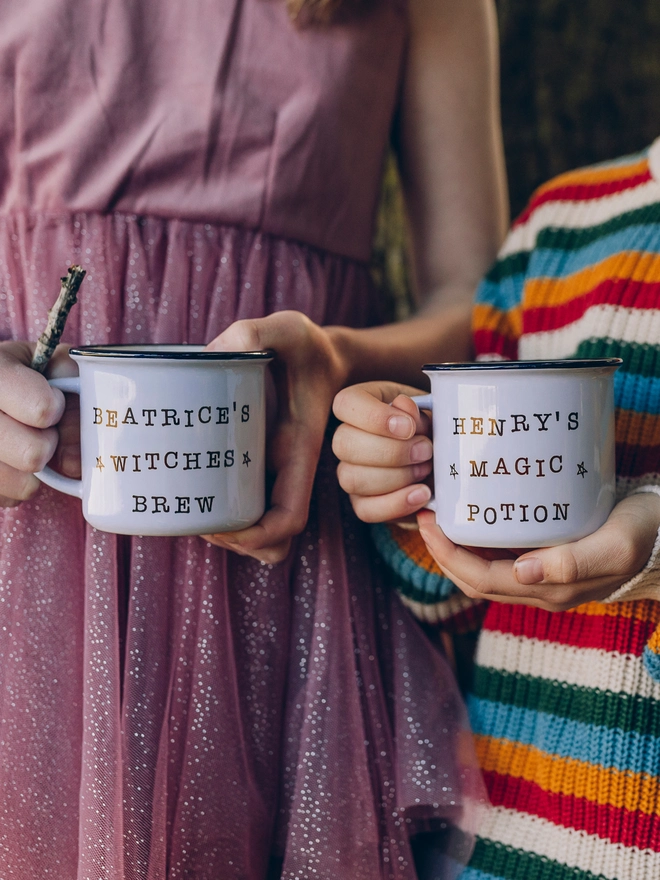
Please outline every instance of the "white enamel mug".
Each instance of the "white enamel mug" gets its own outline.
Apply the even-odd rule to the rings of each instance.
[[[545,361],[505,361],[425,365],[424,371],[431,381],[431,394],[413,398],[422,409],[432,409],[435,497],[429,506],[435,510],[437,523],[454,543],[475,547],[528,548],[555,545],[579,539],[593,532],[605,522],[615,502],[614,373],[622,361],[616,358]]]
[[[265,437],[266,431],[265,370],[272,357],[272,352],[211,352],[194,345],[103,345],[72,348],[69,353],[79,368],[79,377],[49,380],[51,385],[80,396],[80,417],[82,480],[72,480],[47,467],[36,475],[46,484],[62,492],[82,499],[84,518],[97,529],[127,535],[194,535],[236,530],[252,525],[262,516],[265,506]]]

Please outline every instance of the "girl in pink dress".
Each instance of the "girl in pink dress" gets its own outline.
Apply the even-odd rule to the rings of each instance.
[[[360,525],[337,487],[325,426],[334,392],[349,381],[390,373],[413,382],[421,362],[452,354],[467,337],[472,285],[493,256],[505,225],[490,1],[380,0],[326,27],[295,27],[282,0],[223,0],[80,3],[75,0],[4,0],[0,9],[0,324],[0,520],[0,875],[3,879],[108,880],[335,878],[411,880],[415,875],[410,838],[449,822],[469,828],[469,799],[479,794],[455,753],[463,722],[462,706],[443,658],[380,581]],[[278,355],[279,415],[269,444],[273,477],[270,509],[258,525],[241,533],[204,538],[127,538],[95,531],[83,521],[78,501],[44,488],[31,474],[51,458],[69,476],[78,469],[76,412],[27,363],[65,269],[81,263],[88,273],[66,329],[65,343],[190,342],[229,348],[273,347]],[[367,268],[384,151],[395,119],[428,313],[397,328],[377,329],[378,305]],[[74,371],[62,346],[51,363],[50,376]]]

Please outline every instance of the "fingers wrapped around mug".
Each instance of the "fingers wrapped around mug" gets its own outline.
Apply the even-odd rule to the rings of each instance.
[[[478,551],[452,543],[436,524],[434,514],[426,510],[418,514],[420,532],[431,554],[447,576],[470,597],[514,604],[527,604],[551,611],[565,610],[590,601],[602,601],[644,568],[653,550],[660,524],[660,499],[656,494],[632,495],[616,505],[604,525],[592,534],[578,541],[552,547],[529,550],[513,559],[507,551],[493,552],[483,555]],[[659,598],[651,593],[645,598]]]
[[[349,495],[356,514],[365,522],[378,522],[407,517],[429,501],[432,492],[423,482],[432,472],[433,445],[428,438],[430,422],[409,397],[400,393],[401,386],[388,382],[378,383],[373,382],[345,389],[335,397],[334,414],[345,422],[336,430],[333,440],[333,450],[340,461],[337,472],[340,485]],[[415,389],[405,388],[408,393],[415,393]]]
[[[392,492],[376,495],[366,496],[349,493],[351,502],[356,515],[364,522],[373,523],[403,520],[412,515],[429,502],[432,494],[431,489],[425,484],[414,483]],[[339,483],[343,486],[341,474]]]
[[[260,318],[237,321],[210,343],[207,349],[219,351],[264,348],[273,351],[276,355],[271,372],[276,400],[276,415],[269,424],[268,449],[268,468],[272,481],[268,509],[253,526],[228,534],[218,532],[206,537],[214,544],[271,563],[282,561],[288,553],[293,538],[305,528],[316,470],[324,439],[329,412],[334,395],[346,380],[346,367],[327,328],[320,327],[300,312],[285,310]]]
[[[345,388],[338,392],[334,399],[333,408],[334,415],[343,423],[372,435],[403,440],[411,440],[415,434],[431,435],[431,423],[427,416],[421,412],[410,397],[420,394],[419,390],[392,382],[382,381],[362,383]]]
[[[33,496],[39,487],[39,482],[32,472],[40,469],[53,455],[58,443],[58,431],[54,426],[62,416],[65,404],[64,396],[59,390],[51,388],[44,376],[29,367],[34,346],[26,342],[8,342],[0,344],[0,507],[13,506]],[[52,366],[57,366],[60,350],[52,360]]]

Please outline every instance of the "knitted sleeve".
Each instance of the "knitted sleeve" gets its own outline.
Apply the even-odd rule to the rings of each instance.
[[[660,531],[659,529],[651,555],[644,568],[636,575],[620,587],[603,602],[608,603],[633,601],[638,598],[647,598],[650,592],[656,592],[660,600]],[[655,681],[660,682],[660,626],[658,626],[652,635],[644,649],[644,664],[649,674]],[[660,485],[649,483],[635,488],[626,494],[637,494],[647,492],[652,492],[660,495]]]
[[[634,344],[629,352],[622,345],[620,354],[625,356],[624,365],[615,378],[617,468],[617,499],[646,492],[660,495],[660,331],[656,330],[657,341],[647,329],[647,339]],[[657,597],[660,601],[660,531],[651,555],[644,569],[609,596],[606,602],[631,601],[657,590]],[[658,322],[648,309],[645,323],[647,328]],[[637,310],[631,309],[630,321],[639,319],[635,312],[642,312],[641,303]],[[660,290],[660,284],[653,285]]]
[[[617,466],[617,495],[619,499],[633,494],[648,493],[660,494],[660,334],[654,300],[651,308],[645,308],[644,300],[639,296],[627,315],[621,309],[619,320],[637,321],[639,326],[634,337],[635,343],[618,343],[625,363],[615,378]],[[660,530],[651,554],[644,568],[607,598],[606,603],[633,601],[655,595],[660,601]],[[645,664],[649,673],[656,681],[660,681],[660,626],[647,644],[644,653]],[[660,287],[653,277],[645,283],[655,298]],[[632,334],[625,325],[620,333],[630,338]]]
[[[377,550],[392,571],[396,587],[402,600],[421,621],[442,628],[450,629],[454,633],[466,633],[479,628],[487,603],[474,601],[463,594],[442,572],[429,553],[418,530],[390,524],[372,525],[371,535]]]

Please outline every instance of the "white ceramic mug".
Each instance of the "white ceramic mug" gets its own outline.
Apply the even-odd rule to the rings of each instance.
[[[435,497],[429,506],[436,511],[436,522],[453,542],[468,546],[502,548],[528,548],[555,545],[579,539],[595,531],[605,522],[615,502],[615,443],[613,377],[622,360],[615,358],[547,361],[501,361],[455,364],[433,364],[423,367],[431,382],[431,394],[414,398],[420,408],[433,410],[433,429]]]
[[[82,480],[69,479],[47,467],[36,475],[49,486],[82,499],[84,518],[93,526],[104,531],[134,535],[194,535],[236,530],[252,525],[263,515],[265,504],[265,370],[273,355],[268,352],[216,352],[192,345],[111,345],[78,347],[69,351],[79,368],[79,377],[49,380],[52,386],[80,395],[80,417]]]

